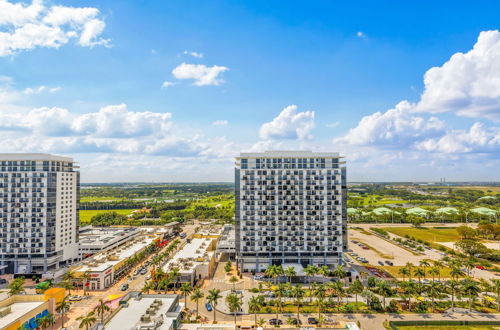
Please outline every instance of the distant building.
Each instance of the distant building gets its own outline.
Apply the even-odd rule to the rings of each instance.
[[[79,196],[80,182],[79,172],[72,158],[43,154],[5,154],[0,154],[0,272],[21,274],[42,273],[55,270],[78,259]]]
[[[341,263],[343,251],[347,246],[346,224],[347,220],[346,203],[346,168],[338,153],[302,151],[267,151],[260,153],[243,153],[236,158],[235,179],[236,184],[235,189],[236,199],[235,218],[236,251],[239,266],[245,271],[263,271],[271,265],[297,266],[316,265],[335,265]]]

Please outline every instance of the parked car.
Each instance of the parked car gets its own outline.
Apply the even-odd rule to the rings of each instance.
[[[128,290],[129,286],[127,283],[123,284],[121,287],[121,291],[125,291]]]
[[[151,278],[151,274],[148,274],[146,278],[146,280],[150,280]]]
[[[82,299],[82,297],[77,295],[73,295],[75,296],[71,296],[67,299],[70,301],[81,301]]]
[[[482,270],[486,269],[485,268],[485,267],[480,265],[476,265],[475,268]]]
[[[360,261],[363,263],[367,263],[369,262],[365,259]]]
[[[313,317],[310,317],[306,320],[308,320],[308,324],[310,324],[314,325],[318,324],[318,320],[317,319]]]
[[[206,302],[208,303],[205,303],[205,308],[206,306],[207,311],[211,312],[213,309],[210,303]]]
[[[186,236],[186,232],[185,234],[184,232],[180,234],[180,238],[185,238]]]
[[[385,263],[390,266],[393,266],[393,262],[386,260]]]
[[[6,279],[0,279],[0,284],[7,284],[8,283]]]
[[[354,257],[357,257],[359,255],[356,253],[352,253],[350,254]]]
[[[141,275],[145,275],[147,272],[148,271],[144,268],[142,269],[141,269],[140,273]]]
[[[353,240],[350,242],[357,244],[358,242],[359,241]]]
[[[273,318],[274,319],[270,319],[269,322],[270,325],[280,325],[284,322],[283,321],[279,319]]]
[[[365,246],[363,246],[362,249],[367,250],[369,250],[369,247]]]
[[[378,263],[379,265],[384,266],[384,262],[380,261],[378,261]]]

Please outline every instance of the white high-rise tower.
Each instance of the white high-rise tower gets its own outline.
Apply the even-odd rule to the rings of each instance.
[[[42,273],[55,269],[78,258],[79,202],[79,173],[72,158],[43,154],[15,154],[0,154],[0,273],[15,273],[19,274]]]
[[[346,169],[338,153],[331,153],[304,151],[268,151],[261,153],[242,153],[236,160],[235,178],[236,186],[235,190],[236,198],[235,214],[236,248],[239,265],[245,271],[263,271],[270,265],[293,264],[310,265],[335,265],[341,263],[343,251],[347,248],[346,218],[346,202],[347,196]]]

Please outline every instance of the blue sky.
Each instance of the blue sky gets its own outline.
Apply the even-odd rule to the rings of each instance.
[[[500,6],[497,2],[368,1],[348,2],[318,1],[47,1],[23,2],[0,0],[0,152],[48,152],[73,156],[81,164],[83,181],[232,181],[233,157],[240,151],[274,149],[306,149],[339,151],[346,156],[350,181],[437,180],[444,176],[451,180],[497,180],[500,176],[500,92],[500,37],[497,14]]]

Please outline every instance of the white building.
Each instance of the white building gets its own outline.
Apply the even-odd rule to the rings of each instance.
[[[104,327],[105,330],[122,330],[126,329],[143,330],[149,329],[164,330],[176,329],[180,326],[181,312],[184,304],[179,302],[179,295],[148,295],[137,292],[129,292],[120,303],[119,309]]]
[[[135,227],[99,227],[87,226],[80,229],[79,236],[79,255],[80,259],[89,257],[98,253],[108,251],[124,244],[140,234],[139,228]]]
[[[236,160],[235,176],[236,188],[235,227],[238,264],[245,271],[264,271],[269,265],[294,264],[309,265],[335,265],[340,263],[343,252],[347,245],[346,224],[346,170],[338,153],[302,151],[268,151],[261,153],[242,153]]]
[[[0,154],[0,272],[26,274],[33,273],[43,273],[54,270],[78,258],[79,194],[79,173],[72,158],[43,154]]]

